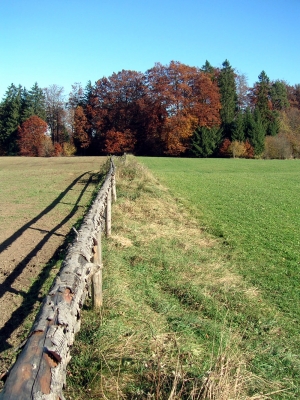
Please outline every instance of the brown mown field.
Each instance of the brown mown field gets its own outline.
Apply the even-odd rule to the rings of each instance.
[[[101,157],[39,158],[11,157],[0,157],[0,310],[0,362],[1,366],[0,375],[4,373],[14,359],[14,349],[20,346],[30,328],[38,308],[44,296],[45,284],[53,279],[58,271],[51,267],[51,260],[54,256],[59,257],[58,253],[71,229],[84,213],[98,180],[100,167],[107,158]]]

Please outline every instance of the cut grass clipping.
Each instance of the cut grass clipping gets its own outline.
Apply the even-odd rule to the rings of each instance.
[[[112,236],[104,241],[104,306],[100,312],[92,311],[90,303],[86,304],[82,314],[82,327],[76,338],[69,367],[65,396],[69,399],[220,399],[260,399],[293,398],[290,389],[291,384],[268,380],[262,375],[256,375],[250,367],[256,351],[263,351],[259,342],[254,349],[246,320],[260,320],[262,324],[266,323],[270,312],[256,288],[247,286],[242,277],[234,273],[224,251],[224,242],[202,231],[198,221],[156,181],[146,168],[140,165],[134,157],[128,156],[126,161],[117,160],[117,191],[118,199],[113,208]]]

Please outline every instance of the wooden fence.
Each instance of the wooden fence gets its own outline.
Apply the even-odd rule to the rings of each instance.
[[[79,231],[75,231],[77,236],[74,242],[68,251],[62,267],[55,280],[53,285],[45,299],[24,347],[16,362],[10,371],[0,396],[0,400],[52,400],[65,399],[62,392],[66,378],[66,369],[70,359],[70,348],[74,341],[74,336],[80,329],[80,312],[86,297],[91,288],[94,307],[99,308],[102,304],[102,260],[101,241],[102,227],[105,227],[106,235],[109,236],[111,232],[111,202],[116,200],[115,167],[112,159],[110,159],[110,168],[105,181],[84,220]]]

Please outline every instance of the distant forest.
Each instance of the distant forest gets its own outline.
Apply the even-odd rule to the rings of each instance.
[[[144,73],[128,70],[124,70],[98,80],[94,85],[89,81],[84,89],[78,82],[74,84],[68,98],[64,94],[64,88],[54,85],[42,89],[36,82],[29,91],[25,87],[10,84],[0,104],[0,155],[47,156],[96,155],[129,153],[151,156],[277,158],[277,159],[300,158],[300,84],[292,86],[281,80],[271,81],[264,70],[253,87],[248,87],[246,75],[238,73],[226,59],[220,68],[213,67],[208,61],[200,68],[172,61],[167,66],[158,63]]]

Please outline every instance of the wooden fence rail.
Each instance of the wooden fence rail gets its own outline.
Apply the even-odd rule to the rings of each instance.
[[[80,329],[80,312],[91,284],[94,307],[100,307],[102,303],[102,262],[101,235],[103,223],[105,220],[106,235],[110,236],[111,226],[111,199],[116,200],[115,167],[111,158],[110,168],[105,181],[77,233],[77,238],[69,249],[61,269],[56,278],[53,285],[45,299],[24,347],[16,362],[10,371],[0,396],[0,400],[54,400],[65,399],[62,392],[66,378],[66,369],[70,359],[70,348],[74,341],[74,336]]]

